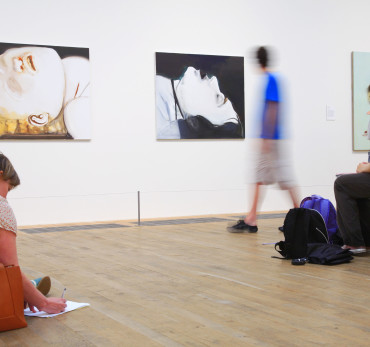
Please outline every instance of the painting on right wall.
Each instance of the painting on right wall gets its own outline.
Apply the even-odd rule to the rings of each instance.
[[[366,52],[352,52],[352,70],[353,112],[353,150],[356,151],[370,150],[370,53]]]

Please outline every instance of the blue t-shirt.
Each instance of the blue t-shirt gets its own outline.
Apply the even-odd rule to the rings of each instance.
[[[279,139],[281,138],[279,126],[279,122],[280,118],[279,113],[281,99],[280,97],[279,88],[276,76],[268,72],[266,75],[267,80],[264,98],[264,102],[262,118],[262,127],[261,138],[268,139]],[[277,102],[277,112],[275,124],[273,124],[273,128],[271,128],[271,124],[268,124],[266,117],[267,117],[267,107],[269,102]]]

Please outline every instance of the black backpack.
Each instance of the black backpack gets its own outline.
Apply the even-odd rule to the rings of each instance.
[[[292,264],[297,265],[302,265],[307,261],[318,264],[327,265],[334,265],[348,262],[353,259],[348,249],[343,250],[339,245],[329,243],[329,239],[328,234],[324,220],[320,213],[316,210],[305,208],[296,208],[289,210],[284,221],[284,233],[285,241],[281,241],[275,244],[275,248],[285,259],[292,259]]]
[[[294,208],[289,210],[285,218],[283,229],[285,241],[281,241],[275,244],[275,248],[285,259],[290,259],[307,258],[307,243],[328,243],[329,241],[328,235],[325,223],[320,213],[316,210],[304,208]]]

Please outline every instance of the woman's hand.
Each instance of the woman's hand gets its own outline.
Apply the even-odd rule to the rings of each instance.
[[[46,298],[45,302],[41,305],[40,305],[36,308],[40,311],[43,311],[47,313],[52,314],[64,312],[65,309],[67,305],[66,304],[66,299],[62,298],[50,297],[51,298]],[[35,313],[35,309],[34,306],[29,305],[30,310]]]

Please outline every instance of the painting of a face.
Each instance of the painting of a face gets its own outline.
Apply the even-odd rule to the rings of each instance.
[[[90,139],[90,110],[89,102],[85,99],[81,101],[81,97],[88,98],[90,81],[89,70],[89,53],[87,48],[58,47],[54,46],[38,46],[4,43],[0,43],[0,139],[36,138]],[[71,102],[73,106],[68,107],[68,112],[64,112]]]
[[[213,124],[220,125],[224,123],[228,120],[236,117],[236,113],[233,109],[231,103],[220,90],[217,78],[214,76],[208,77],[208,75],[192,67],[188,67],[184,75],[181,79],[176,90],[180,103],[186,113],[194,116],[201,115],[211,121]]]
[[[62,106],[65,84],[64,72],[60,57],[53,49],[41,47],[25,47],[23,48],[16,48],[8,50],[0,56],[0,115],[12,119],[26,119],[31,115],[47,114],[51,120],[58,116]]]
[[[238,138],[244,138],[244,57],[217,56],[189,54],[167,53],[156,53],[156,113],[157,139],[175,139]]]

